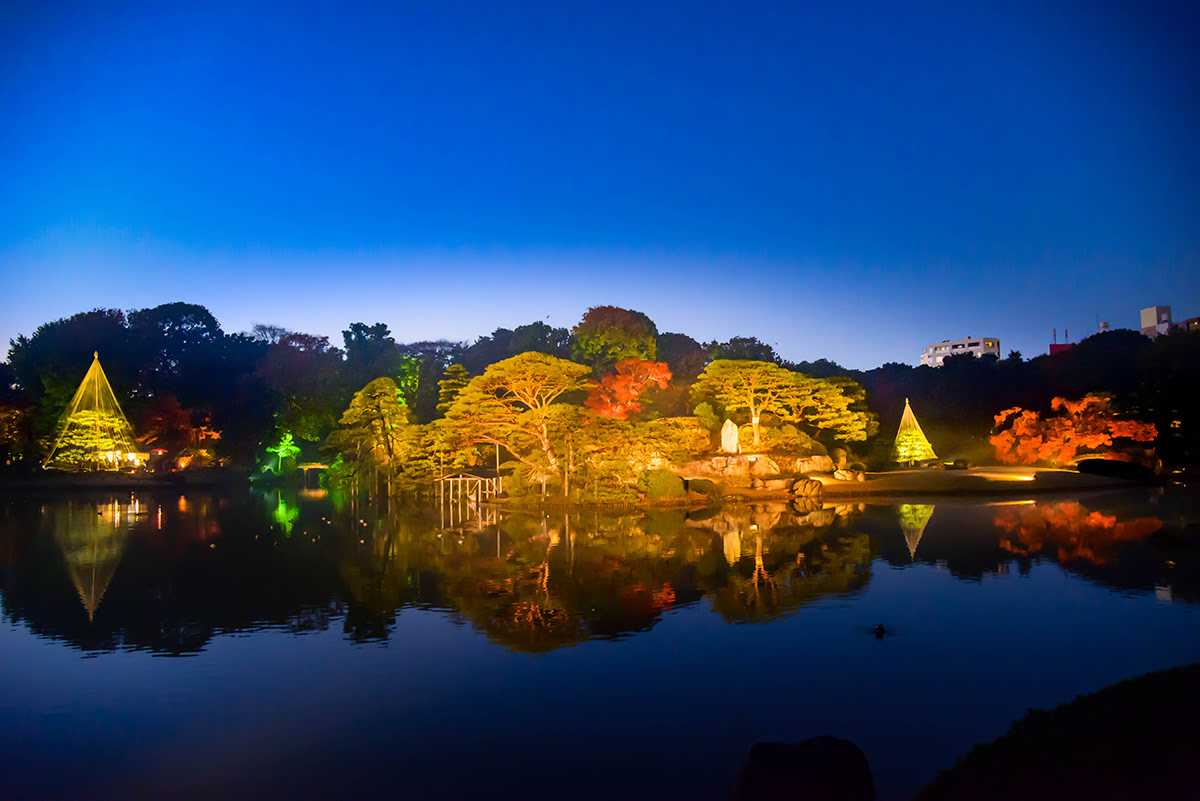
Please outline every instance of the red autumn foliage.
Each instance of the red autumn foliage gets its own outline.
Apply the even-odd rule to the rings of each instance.
[[[1111,447],[1114,439],[1121,438],[1144,442],[1153,441],[1158,434],[1154,424],[1117,419],[1112,411],[1109,398],[1101,396],[1088,396],[1074,401],[1059,397],[1054,398],[1051,405],[1058,415],[1044,418],[1037,412],[1016,407],[1005,410],[995,416],[995,433],[990,438],[998,460],[1008,464],[1033,464],[1041,462],[1060,464],[1073,462],[1081,451]]]
[[[640,396],[651,387],[665,388],[672,375],[666,363],[648,361],[629,357],[616,363],[615,372],[604,375],[600,381],[591,384],[585,406],[600,416],[626,420],[630,414],[641,410]]]
[[[994,516],[994,525],[1011,536],[1000,539],[1000,547],[1014,554],[1032,555],[1053,550],[1059,562],[1082,560],[1095,564],[1104,564],[1114,557],[1118,543],[1140,541],[1162,528],[1162,521],[1155,517],[1142,517],[1119,523],[1116,517],[1089,510],[1076,502],[1060,502],[1026,506],[1001,508]]]

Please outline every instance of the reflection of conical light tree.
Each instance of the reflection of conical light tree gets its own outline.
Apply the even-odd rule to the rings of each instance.
[[[928,504],[900,504],[898,511],[900,523],[911,558],[915,560],[915,552],[925,529],[934,511],[934,505]]]
[[[936,459],[936,454],[917,421],[906,397],[906,404],[892,452],[892,460],[899,463],[908,463]]]
[[[55,443],[42,467],[68,470],[113,470],[133,466],[132,460],[137,450],[132,429],[122,411],[100,364],[96,353],[92,364],[64,413],[60,422]]]
[[[285,501],[280,492],[277,492],[277,505],[272,514],[274,521],[280,525],[282,532],[286,535],[290,535],[294,524],[299,514],[299,509],[291,506]]]
[[[126,528],[121,524],[120,517],[127,509],[115,502],[97,506],[85,506],[81,509],[69,507],[65,512],[55,515],[53,525],[54,539],[62,551],[68,571],[90,620],[92,620],[107,588],[119,564],[127,535]]]

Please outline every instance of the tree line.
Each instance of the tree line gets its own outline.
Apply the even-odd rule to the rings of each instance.
[[[286,458],[336,458],[348,481],[370,473],[378,480],[418,482],[446,469],[502,460],[525,481],[560,492],[604,494],[634,485],[629,471],[696,456],[711,448],[718,427],[727,417],[746,427],[743,442],[759,451],[848,448],[865,462],[884,462],[907,397],[942,458],[966,455],[982,462],[996,414],[1015,407],[1048,412],[1053,398],[1105,393],[1116,411],[1156,424],[1159,451],[1166,459],[1189,461],[1196,452],[1196,395],[1200,334],[1185,331],[1151,340],[1136,332],[1119,330],[1095,335],[1063,353],[1031,359],[957,356],[938,369],[890,363],[868,371],[849,370],[825,359],[792,364],[754,336],[704,343],[682,333],[662,332],[641,312],[609,306],[594,307],[570,330],[538,322],[494,331],[468,344],[443,340],[397,343],[385,323],[350,323],[338,347],[324,337],[261,324],[246,332],[226,333],[208,310],[195,304],[174,303],[138,310],[97,309],[47,323],[12,341],[0,372],[0,461],[10,470],[31,470],[45,449],[95,350],[139,437],[145,446],[246,467],[285,464]]]

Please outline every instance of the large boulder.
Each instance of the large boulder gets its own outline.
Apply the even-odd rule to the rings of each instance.
[[[694,492],[706,496],[712,496],[716,495],[718,491],[717,486],[712,480],[703,478],[695,478],[685,481],[686,489],[690,492]]]
[[[767,456],[761,455],[753,457],[749,464],[749,469],[752,476],[763,478],[770,477],[779,476],[781,472],[779,466],[774,460]]]
[[[823,492],[823,483],[814,479],[801,478],[794,481],[792,488],[793,494],[803,497],[820,498]]]
[[[823,455],[816,455],[809,457],[804,457],[796,459],[795,472],[800,474],[821,473],[832,473],[835,469],[835,465],[833,461],[829,456]]]

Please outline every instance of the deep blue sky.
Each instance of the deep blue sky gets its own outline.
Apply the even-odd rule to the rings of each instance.
[[[135,308],[180,299],[205,304],[231,332],[265,321],[332,336],[352,321],[388,322],[398,339],[465,338],[538,319],[570,327],[589,305],[608,303],[644,310],[664,329],[707,339],[756,334],[791,359],[830,357],[855,368],[916,359],[926,342],[965,335],[991,335],[1028,356],[1045,351],[1052,326],[1085,336],[1099,319],[1134,328],[1142,305],[1171,304],[1178,319],[1200,310],[1200,5],[1070,3],[755,3],[655,2],[222,4],[10,2],[0,7],[0,339],[31,332],[41,322],[97,306]]]

